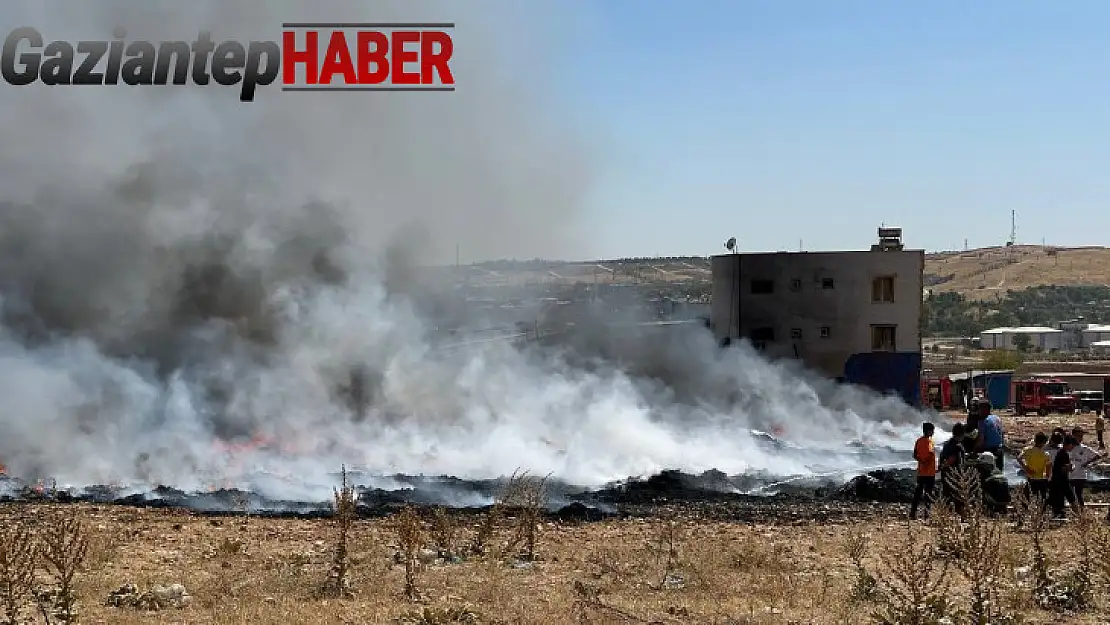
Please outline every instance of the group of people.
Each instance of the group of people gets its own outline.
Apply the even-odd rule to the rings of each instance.
[[[920,508],[927,512],[936,495],[938,473],[941,481],[941,494],[959,510],[963,505],[954,474],[961,469],[975,468],[982,480],[983,503],[1001,512],[1009,503],[1009,488],[1003,472],[1005,464],[1005,430],[1001,419],[992,412],[989,400],[978,398],[972,400],[966,422],[954,424],[951,431],[952,436],[942,445],[938,453],[934,444],[935,424],[923,423],[922,435],[915,443],[913,457],[917,464],[917,483],[909,515],[911,519],[916,519]],[[1067,504],[1077,511],[1083,508],[1088,466],[1104,458],[1101,454],[1083,443],[1084,431],[1077,427],[1069,433],[1058,427],[1051,436],[1037,432],[1032,444],[1024,449],[1016,459],[1027,480],[1026,492],[1034,499],[1043,501],[1042,505],[1051,508],[1056,519],[1065,517]],[[1103,428],[1095,426],[1101,435]]]
[[[1032,444],[1021,452],[1018,462],[1027,480],[1027,492],[1035,498],[1044,499],[1044,505],[1051,507],[1054,517],[1065,518],[1067,505],[1077,512],[1085,506],[1084,492],[1086,488],[1088,467],[1105,456],[1083,442],[1085,432],[1076,426],[1069,434],[1062,428],[1053,429],[1051,436],[1041,432],[1036,433]]]

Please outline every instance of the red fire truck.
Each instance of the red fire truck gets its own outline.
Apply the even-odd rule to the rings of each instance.
[[[1036,413],[1043,416],[1053,412],[1072,414],[1077,411],[1077,400],[1070,392],[1069,384],[1057,378],[1030,378],[1014,382],[1012,395],[1015,415],[1023,415],[1029,413]]]
[[[951,380],[946,376],[940,377],[922,376],[922,384],[921,397],[923,406],[931,407],[937,410],[949,409],[952,405],[951,395],[952,391],[952,385]]]

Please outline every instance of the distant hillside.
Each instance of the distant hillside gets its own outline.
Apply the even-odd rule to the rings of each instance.
[[[1048,285],[1069,286],[1110,285],[1110,247],[1064,248],[1020,245],[1011,247],[994,247],[955,252],[927,253],[925,265],[925,285],[936,293],[960,293],[973,300],[997,299],[1008,291]],[[628,283],[685,284],[708,282],[711,276],[708,257],[612,258],[598,261],[501,260],[484,262],[455,268],[441,267],[431,272],[451,280],[464,280],[473,284],[496,285],[602,283]]]
[[[428,268],[433,273],[438,273],[448,279],[490,286],[513,286],[533,284],[559,285],[588,284],[687,284],[708,283],[711,277],[710,262],[707,257],[661,257],[657,258],[629,258],[592,261],[508,260],[489,261],[458,267]]]
[[[927,254],[925,265],[925,285],[936,293],[959,292],[972,299],[994,299],[1008,290],[1019,290],[1035,286],[1051,285],[1070,286],[1103,285],[1110,284],[1110,248],[1099,247],[1066,248],[1033,246],[983,248],[959,252],[946,252]]]

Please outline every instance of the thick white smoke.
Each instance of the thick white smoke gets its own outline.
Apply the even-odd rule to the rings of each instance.
[[[781,365],[768,364],[744,348],[720,352],[702,331],[677,335],[636,356],[665,364],[671,383],[618,364],[500,342],[451,352],[438,349],[415,266],[453,258],[456,245],[483,257],[571,256],[583,231],[575,226],[598,164],[583,138],[591,132],[542,91],[543,57],[516,46],[542,40],[569,17],[550,7],[526,20],[508,4],[317,2],[7,2],[0,21],[5,33],[17,26],[36,26],[49,40],[107,38],[120,23],[134,40],[190,39],[207,27],[217,39],[276,39],[283,20],[455,21],[459,91],[453,94],[286,94],[264,87],[253,104],[239,103],[236,88],[2,87],[0,97],[0,272],[0,459],[14,475],[51,476],[70,484],[137,482],[199,488],[255,475],[253,486],[273,496],[305,497],[343,462],[373,471],[489,477],[524,468],[585,485],[669,468],[795,474],[813,469],[814,461],[848,467],[860,461],[842,449],[849,439],[896,444],[919,415],[897,401],[830,384]],[[751,431],[774,428],[798,447],[771,451]],[[238,454],[226,446],[247,436],[273,444]]]

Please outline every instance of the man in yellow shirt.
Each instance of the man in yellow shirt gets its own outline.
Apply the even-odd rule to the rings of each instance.
[[[1042,499],[1047,497],[1049,481],[1052,467],[1049,453],[1044,449],[1049,437],[1044,432],[1038,432],[1034,438],[1033,444],[1022,451],[1018,459],[1019,464],[1028,481],[1028,492],[1033,498]]]

